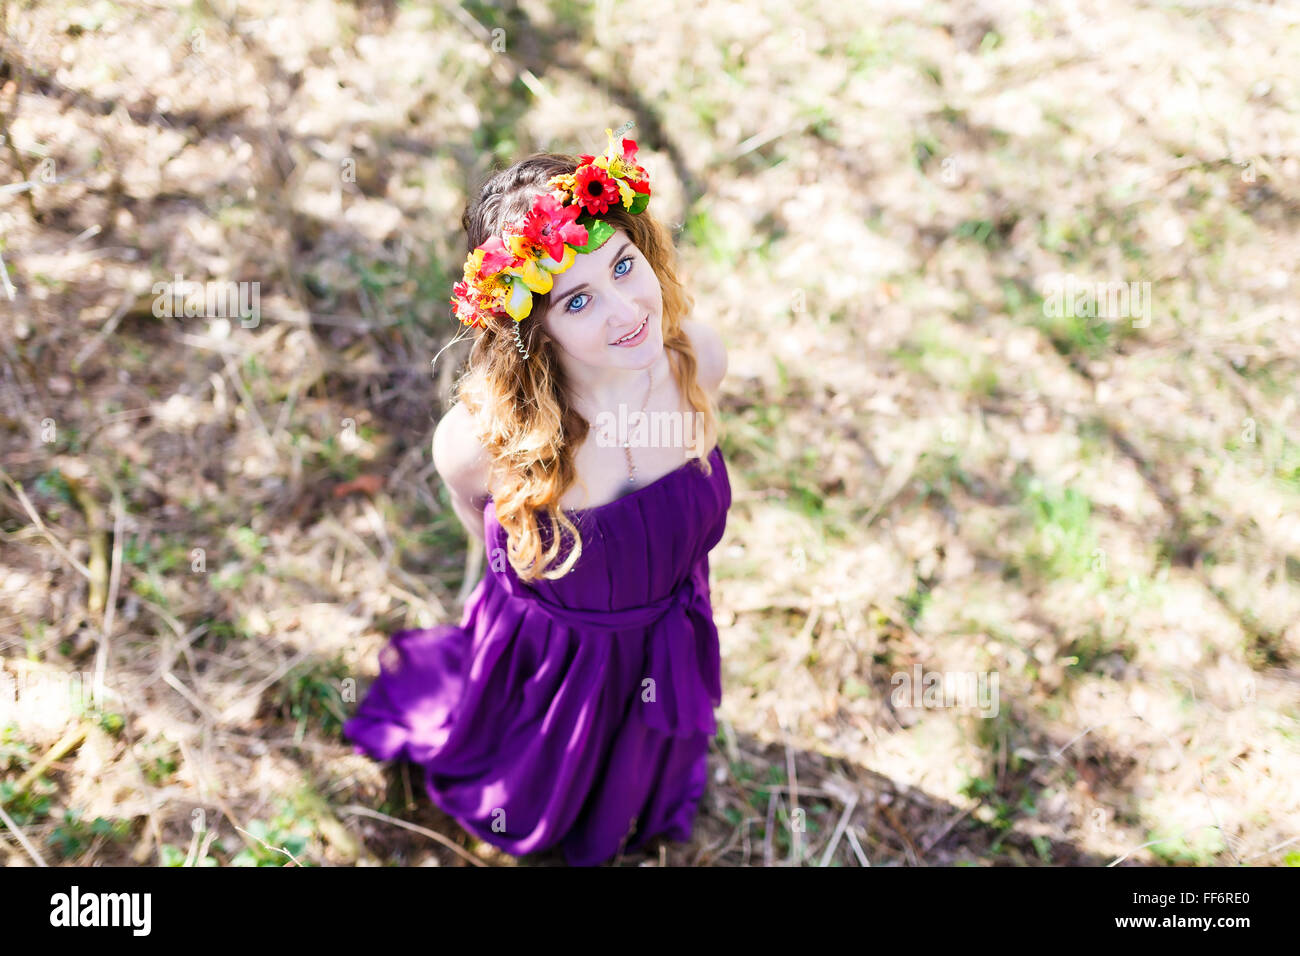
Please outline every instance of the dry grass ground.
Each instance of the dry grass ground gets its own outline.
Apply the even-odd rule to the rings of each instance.
[[[109,692],[86,709],[15,710],[0,726],[0,859],[151,865],[552,865],[556,856],[515,861],[473,840],[430,805],[411,769],[354,756],[339,729],[392,630],[454,619],[466,574],[465,538],[428,458],[459,351],[429,362],[452,332],[444,303],[464,255],[458,220],[468,190],[492,167],[536,149],[599,150],[605,128],[632,118],[662,218],[674,224],[697,317],[719,328],[731,352],[722,426],[735,503],[711,568],[725,672],[712,779],[690,845],[660,845],[620,865],[1295,864],[1300,861],[1300,422],[1297,411],[1300,172],[1300,11],[1286,3],[877,3],[851,19],[833,2],[580,4],[39,2],[2,0],[4,50],[0,73],[0,453],[0,664],[11,683],[100,676]],[[153,285],[174,278],[259,283],[261,319],[155,318]],[[918,670],[996,677],[996,712],[893,698],[895,680]],[[1093,316],[1052,300],[1063,277],[1144,288],[1143,309]]]

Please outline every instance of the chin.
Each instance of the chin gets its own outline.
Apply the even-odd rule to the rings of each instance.
[[[643,362],[643,365],[648,365],[651,361],[656,360],[664,350],[664,342],[661,336],[656,336],[648,339],[637,350],[637,358]]]

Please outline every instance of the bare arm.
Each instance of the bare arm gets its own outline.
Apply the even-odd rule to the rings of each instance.
[[[697,377],[700,385],[715,398],[720,394],[720,387],[728,366],[727,352],[721,336],[716,330],[704,323],[691,319],[684,319],[682,325],[696,352],[698,370]]]
[[[435,430],[432,451],[435,466],[446,485],[455,511],[472,539],[485,543],[486,538],[483,523],[483,511],[488,491],[489,457],[475,437],[469,415],[462,404],[456,404],[442,419]]]

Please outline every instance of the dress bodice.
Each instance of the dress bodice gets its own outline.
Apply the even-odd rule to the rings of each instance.
[[[642,626],[653,621],[675,603],[689,604],[700,590],[708,591],[708,553],[722,538],[732,492],[721,450],[716,446],[708,456],[713,472],[705,477],[696,458],[654,481],[605,504],[591,508],[565,511],[582,535],[583,552],[568,574],[557,580],[535,579],[527,584],[519,580],[506,557],[507,534],[496,517],[495,504],[489,499],[484,511],[488,573],[513,596],[534,600],[551,616],[571,625],[620,629]],[[551,541],[548,520],[541,518],[543,547]],[[567,554],[572,542],[566,535],[562,554]]]

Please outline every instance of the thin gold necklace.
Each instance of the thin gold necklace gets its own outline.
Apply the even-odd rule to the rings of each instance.
[[[623,443],[629,471],[628,483],[631,484],[635,482],[635,466],[633,463],[630,448],[630,439],[626,439]],[[644,416],[653,385],[653,364],[648,368],[649,378],[646,396],[641,411]]]

